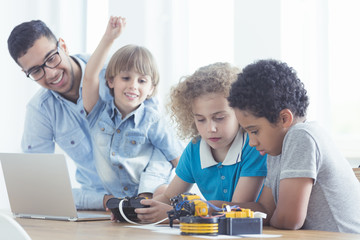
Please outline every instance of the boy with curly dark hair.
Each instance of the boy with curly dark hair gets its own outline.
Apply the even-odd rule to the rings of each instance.
[[[232,87],[228,98],[230,106],[234,108],[239,124],[249,133],[249,144],[257,149],[262,155],[268,154],[267,163],[268,173],[263,190],[258,203],[239,203],[239,206],[267,213],[267,219],[263,222],[277,228],[288,229],[312,229],[339,232],[360,233],[360,189],[359,184],[348,162],[337,149],[335,145],[317,123],[306,120],[306,111],[309,104],[308,96],[303,84],[298,78],[295,71],[285,63],[274,60],[261,60],[245,67]]]

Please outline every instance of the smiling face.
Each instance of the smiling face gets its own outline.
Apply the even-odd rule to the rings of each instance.
[[[59,55],[62,59],[60,64],[52,69],[44,66],[45,75],[40,79],[36,82],[43,87],[57,92],[62,95],[66,98],[71,98],[78,95],[78,88],[75,87],[75,81],[74,72],[68,56],[62,49],[65,45],[62,39],[59,43]],[[18,60],[19,65],[20,65],[25,73],[26,73],[35,68],[42,65],[51,56],[58,51],[57,47],[56,42],[52,41],[45,37],[42,37],[35,41],[33,46],[29,48],[25,55],[21,56]]]
[[[234,139],[237,134],[239,127],[234,111],[229,105],[227,100],[222,94],[216,93],[208,93],[210,94],[203,95],[194,99],[192,105],[192,111],[194,115],[195,124],[198,131],[203,140],[215,151],[220,151],[226,153],[230,147]]]
[[[146,100],[152,93],[154,89],[152,82],[151,77],[147,75],[143,75],[134,71],[122,71],[116,75],[112,81],[108,81],[108,86],[114,90],[114,99],[116,107],[118,108],[122,115],[124,117],[131,112],[138,108],[140,104]]]
[[[275,124],[270,123],[266,118],[262,117],[257,117],[250,113],[246,111],[240,110],[237,108],[235,108],[235,114],[241,127],[247,131],[249,135],[249,145],[256,148],[260,153],[262,155],[268,154],[274,156],[281,154],[282,150],[282,144],[286,133],[288,128],[285,121],[285,127],[281,120]]]

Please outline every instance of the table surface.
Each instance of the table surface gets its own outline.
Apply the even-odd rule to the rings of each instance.
[[[97,239],[115,240],[123,239],[130,240],[134,239],[138,240],[143,239],[157,240],[162,239],[170,240],[181,239],[200,239],[196,237],[160,233],[145,229],[125,227],[131,224],[125,223],[111,222],[110,220],[100,221],[95,221],[73,222],[49,220],[25,219],[16,218],[16,220],[25,230],[33,240],[79,239],[90,240]],[[340,240],[353,239],[360,240],[360,234],[339,233],[331,232],[308,230],[280,230],[269,227],[264,227],[263,234],[281,235],[278,239],[336,239]],[[254,239],[264,239],[262,238],[251,238]]]

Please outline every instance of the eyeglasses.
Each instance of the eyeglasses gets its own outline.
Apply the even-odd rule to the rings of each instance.
[[[46,67],[52,69],[56,68],[61,62],[62,60],[59,53],[59,47],[57,42],[57,49],[56,47],[57,52],[56,52],[47,58],[43,64],[32,69],[28,72],[26,74],[27,77],[35,81],[37,81],[41,79],[45,76],[45,71],[44,67]]]

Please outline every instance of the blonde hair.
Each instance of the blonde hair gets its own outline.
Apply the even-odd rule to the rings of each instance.
[[[211,93],[219,93],[224,95],[224,97],[228,97],[230,92],[231,84],[235,81],[240,70],[236,67],[228,63],[219,63],[221,62],[205,66],[200,68],[191,75],[181,78],[179,83],[175,86],[171,88],[170,97],[170,101],[167,107],[171,117],[178,130],[179,137],[183,139],[193,138],[195,139],[199,134],[197,129],[195,123],[192,111],[192,103],[194,99],[200,96]]]
[[[159,81],[159,73],[156,62],[152,54],[147,48],[135,45],[126,45],[115,52],[111,58],[108,64],[105,75],[107,87],[109,81],[113,81],[114,77],[122,71],[134,71],[144,75],[150,75],[154,89],[150,97],[155,96],[156,92]],[[114,95],[114,91],[110,87],[110,92],[113,97]]]

